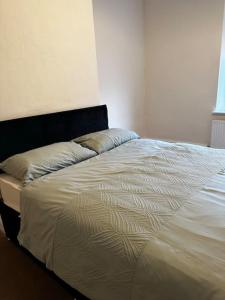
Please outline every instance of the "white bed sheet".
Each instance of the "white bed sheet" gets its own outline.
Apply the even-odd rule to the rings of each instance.
[[[10,207],[18,212],[20,212],[20,199],[22,187],[22,182],[21,182],[13,177],[6,174],[0,174],[0,195],[6,205]]]

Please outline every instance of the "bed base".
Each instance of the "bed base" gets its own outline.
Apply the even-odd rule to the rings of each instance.
[[[20,215],[18,212],[11,208],[7,206],[4,202],[0,200],[0,216],[1,216],[4,229],[7,239],[13,242],[18,247],[19,247],[37,263],[41,267],[45,269],[48,273],[56,279],[59,284],[69,291],[74,298],[74,300],[91,300],[84,296],[74,289],[69,286],[52,272],[48,270],[47,269],[44,265],[44,264],[40,262],[35,258],[25,249],[19,245],[17,238],[20,228]]]
[[[2,220],[3,225],[6,236],[9,239],[16,243],[18,243],[17,238],[18,232],[19,234],[20,224],[20,214],[16,211],[9,207],[2,201],[0,201],[0,213]]]

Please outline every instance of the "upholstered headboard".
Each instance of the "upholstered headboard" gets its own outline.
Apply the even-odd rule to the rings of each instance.
[[[106,105],[73,110],[54,113],[23,118],[5,121],[0,121],[0,162],[12,155],[57,142],[68,141],[81,135],[106,129],[108,128],[108,117]]]

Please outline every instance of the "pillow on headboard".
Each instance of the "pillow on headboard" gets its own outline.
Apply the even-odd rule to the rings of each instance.
[[[139,138],[139,135],[135,132],[123,129],[115,128],[111,128],[113,129],[109,129],[89,134],[85,135],[82,136],[73,140],[75,142],[82,145],[83,146],[96,152],[99,154],[112,149],[128,141]]]
[[[61,142],[38,148],[19,154],[13,156],[0,163],[0,169],[6,173],[18,179],[24,183],[24,185],[35,179],[47,174],[61,169],[71,165],[82,161],[97,155],[96,152],[92,151],[72,142]]]

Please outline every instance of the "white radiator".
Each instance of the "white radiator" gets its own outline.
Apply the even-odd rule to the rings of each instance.
[[[213,120],[212,123],[211,141],[211,142],[210,146],[216,148],[225,148],[225,121],[219,120]]]

